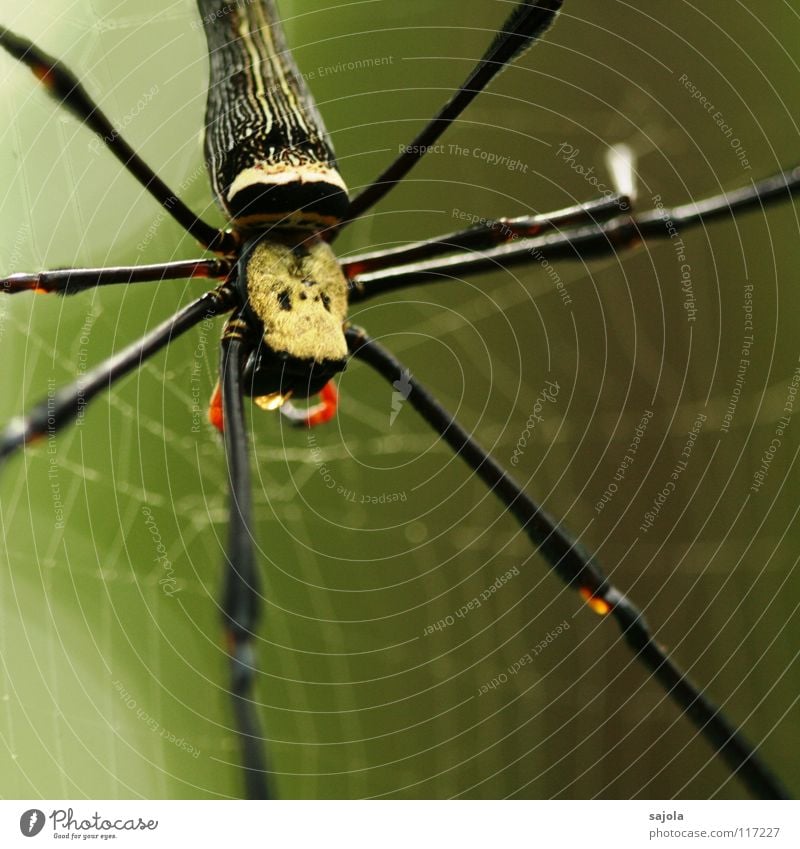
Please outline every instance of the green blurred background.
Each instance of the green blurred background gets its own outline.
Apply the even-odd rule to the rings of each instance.
[[[259,652],[258,698],[281,797],[739,797],[746,794],[621,645],[615,626],[594,616],[545,569],[511,519],[405,405],[391,426],[392,389],[355,363],[341,378],[342,405],[337,421],[310,434],[287,429],[278,416],[252,411],[257,529],[266,600]],[[683,233],[698,316],[689,323],[673,246],[665,242],[592,262],[559,264],[568,306],[538,265],[398,293],[360,306],[353,316],[396,352],[506,465],[547,379],[561,386],[515,470],[530,491],[596,551],[615,582],[643,606],[661,641],[756,742],[793,791],[800,792],[797,751],[798,551],[800,410],[787,428],[759,493],[749,490],[775,432],[798,361],[798,220],[791,203]],[[0,796],[226,798],[243,791],[225,684],[217,602],[226,526],[226,475],[218,441],[208,428],[191,429],[215,382],[219,325],[191,332],[92,406],[81,423],[7,465],[0,481],[0,693]],[[592,198],[598,191],[557,154],[563,142],[579,149],[575,161],[609,184],[604,157],[610,145],[626,142],[636,154],[641,206],[683,202],[742,185],[798,160],[800,3],[567,2],[556,28],[470,108],[444,140],[468,152],[434,155],[336,246],[349,254],[456,229],[455,213],[492,216],[539,212]],[[346,181],[357,190],[384,166],[467,72],[513,4],[491,0],[369,0],[342,5],[281,0],[288,36],[328,124]],[[148,262],[198,256],[198,249],[77,121],[55,108],[25,69],[0,56],[0,270]],[[1,19],[70,64],[138,151],[192,208],[221,224],[202,167],[201,135],[207,75],[204,36],[192,1],[33,0]],[[3,421],[135,338],[203,290],[203,284],[178,282],[55,298],[22,296],[0,302]],[[639,525],[671,473],[699,413],[708,416],[674,493],[647,534]],[[720,430],[738,376],[746,280],[753,284],[754,342],[732,426]],[[623,487],[596,511],[646,409],[654,413]],[[504,685],[477,693],[566,620],[570,627]],[[746,150],[749,170],[685,81],[707,98]],[[520,572],[464,618],[454,613],[516,565]],[[515,171],[486,162],[482,152],[520,161]],[[426,637],[429,626],[449,616],[454,623]],[[368,70],[336,67],[367,59]]]

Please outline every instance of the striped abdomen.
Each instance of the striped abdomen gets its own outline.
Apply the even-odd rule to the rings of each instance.
[[[206,162],[217,200],[238,230],[258,229],[275,222],[280,226],[322,229],[344,219],[348,208],[347,190],[337,170],[335,156],[317,108],[287,48],[273,0],[197,0],[209,46],[210,78],[206,116],[205,147]]]

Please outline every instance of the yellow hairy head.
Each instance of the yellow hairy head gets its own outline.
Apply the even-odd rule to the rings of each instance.
[[[342,361],[347,357],[347,347],[342,328],[347,314],[347,282],[329,245],[317,237],[278,235],[260,240],[247,257],[245,272],[247,293],[250,308],[263,325],[265,343],[275,354],[284,354],[294,359],[317,362]]]

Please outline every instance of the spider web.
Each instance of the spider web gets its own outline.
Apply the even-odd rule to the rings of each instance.
[[[591,616],[546,570],[493,498],[419,421],[401,394],[354,363],[341,378],[342,409],[335,423],[306,434],[254,410],[249,417],[265,610],[260,634],[258,691],[270,752],[283,796],[740,796],[742,791],[620,645],[612,626]],[[765,750],[787,782],[798,781],[785,719],[798,688],[795,546],[797,422],[786,425],[762,487],[750,493],[789,395],[798,357],[787,284],[797,260],[795,212],[782,209],[684,237],[699,318],[690,323],[673,243],[592,263],[495,273],[368,302],[352,316],[398,355],[550,511],[595,549],[616,583],[642,605],[659,638]],[[2,795],[80,798],[236,796],[241,792],[239,754],[231,727],[217,605],[227,523],[226,473],[221,449],[202,412],[216,378],[219,322],[198,327],[93,404],[76,425],[10,463],[0,479],[0,652],[4,665],[0,736],[12,768],[3,771]],[[715,70],[687,49],[685,71],[671,58],[693,26],[692,45],[717,28],[698,13],[676,22],[654,2],[633,22],[618,12],[599,29],[592,3],[576,1],[553,35],[577,53],[544,43],[469,112],[446,140],[462,149],[435,155],[368,220],[355,226],[337,248],[347,254],[463,227],[459,213],[497,215],[554,208],[592,197],[598,189],[556,152],[566,137],[600,176],[605,144],[629,139],[640,159],[643,206],[661,191],[670,202],[744,184],[750,177],[716,126],[674,78],[684,72],[735,122],[759,177],[793,160],[797,133],[780,100],[796,78],[776,60],[757,84],[722,51],[716,60],[735,85],[722,86]],[[198,250],[74,120],[56,111],[23,70],[6,61],[2,104],[3,270],[185,259]],[[450,11],[419,3],[401,11],[383,2],[334,13],[319,5],[282,4],[291,41],[329,124],[347,178],[354,187],[370,178],[464,72],[504,10],[477,3],[473,26],[454,28]],[[70,63],[134,145],[191,207],[214,221],[198,138],[204,106],[205,54],[192,3],[129,5],[96,1],[37,5],[37,18],[6,21]],[[0,337],[7,419],[138,336],[202,291],[202,283],[175,282],[57,299],[21,297],[0,302]],[[756,340],[729,426],[723,430],[739,372],[748,278],[754,285]],[[776,11],[750,49],[759,57],[793,21]],[[640,529],[691,442],[688,463],[646,532]],[[609,491],[647,410],[653,415],[617,490]],[[389,60],[363,70],[339,68],[342,56]],[[747,30],[750,12],[738,2],[727,31]],[[775,115],[752,116],[754,98],[768,99]],[[620,51],[636,37],[640,65]],[[639,84],[636,68],[650,72],[653,91]]]

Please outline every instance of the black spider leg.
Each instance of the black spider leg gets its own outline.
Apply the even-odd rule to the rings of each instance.
[[[30,273],[16,273],[0,280],[0,293],[17,294],[24,292],[49,293],[69,295],[101,286],[180,279],[224,279],[231,273],[233,266],[230,261],[220,258],[187,260],[137,266],[125,266],[101,268],[61,269]]]
[[[235,297],[232,290],[224,286],[206,293],[179,311],[143,337],[102,362],[70,384],[35,406],[25,415],[13,419],[0,434],[0,466],[15,451],[45,435],[60,429],[77,417],[94,397],[125,375],[141,366],[145,361],[178,336],[207,318],[230,311],[235,306]]]
[[[743,735],[681,670],[655,640],[641,611],[609,582],[593,556],[521,489],[520,485],[462,428],[429,392],[411,376],[411,390],[408,401],[459,457],[467,463],[516,518],[534,546],[564,583],[578,591],[596,612],[613,616],[634,655],[651,673],[672,700],[695,725],[706,740],[755,797],[777,799],[788,798],[786,790]],[[409,371],[391,354],[359,328],[351,327],[345,331],[351,354],[367,363],[391,384],[399,374],[410,375]]]
[[[86,91],[76,76],[60,61],[48,55],[28,40],[0,25],[0,44],[11,56],[27,65],[52,96],[97,134],[119,161],[182,227],[205,247],[220,253],[231,253],[236,249],[237,239],[234,235],[210,226],[195,215],[136,153]]]
[[[486,220],[468,228],[393,248],[371,252],[341,259],[342,268],[346,276],[351,279],[365,274],[392,269],[458,252],[484,251],[493,247],[564,230],[579,225],[597,225],[618,218],[620,211],[630,210],[631,200],[627,195],[618,194],[608,198],[604,197],[548,213]]]
[[[252,494],[249,463],[248,441],[243,408],[242,367],[248,330],[244,320],[235,317],[226,327],[221,348],[221,380],[223,403],[225,452],[228,464],[230,489],[229,543],[224,568],[222,610],[230,661],[230,686],[237,731],[240,739],[246,791],[248,799],[271,799],[266,753],[253,694],[255,663],[253,641],[260,613],[260,593],[252,531]]]
[[[800,193],[800,165],[736,190],[672,208],[652,209],[637,215],[621,215],[608,221],[529,238],[511,239],[508,243],[471,253],[462,252],[449,256],[431,258],[356,275],[351,280],[350,302],[356,302],[386,292],[422,283],[449,280],[453,277],[493,270],[499,265],[506,267],[559,260],[600,258],[622,250],[635,247],[647,240],[670,239],[675,228],[688,228],[746,211],[789,200]],[[344,267],[358,269],[359,256],[345,262]],[[468,234],[468,230],[450,237]]]
[[[480,92],[486,88],[498,73],[530,47],[550,27],[564,0],[528,0],[519,3],[498,32],[488,49],[453,96],[429,122],[389,167],[353,200],[346,220],[340,225],[340,229],[359,217],[372,207],[400,182]],[[337,231],[333,231],[328,238],[334,238]]]
[[[567,229],[584,228],[598,229],[602,224],[613,221],[623,215],[632,215],[637,195],[636,177],[633,152],[626,144],[612,146],[606,153],[606,162],[615,191],[592,200],[550,212],[508,218],[482,219],[467,228],[393,248],[352,256],[341,261],[343,271],[350,280],[378,272],[391,274],[398,268],[434,260],[445,255],[467,255],[472,252],[489,250],[495,247],[560,233]]]

